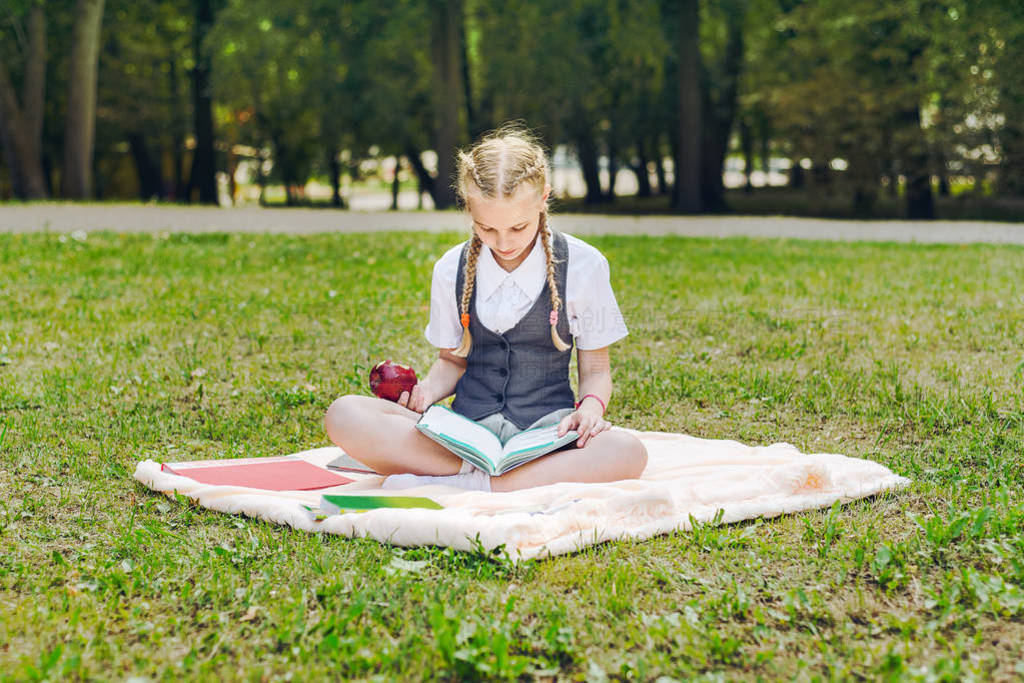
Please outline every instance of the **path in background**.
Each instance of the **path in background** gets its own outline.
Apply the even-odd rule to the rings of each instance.
[[[108,230],[119,232],[233,232],[302,234],[328,232],[417,231],[469,231],[469,225],[464,215],[454,211],[373,212],[320,209],[213,208],[209,207],[42,203],[35,204],[0,206],[0,232],[60,232]],[[857,221],[786,217],[710,216],[612,216],[577,214],[554,215],[553,225],[570,234],[677,235],[708,237],[747,236],[761,238],[788,238],[851,241],[888,241],[934,243],[965,243],[974,242],[1024,244],[1024,224],[966,221]]]

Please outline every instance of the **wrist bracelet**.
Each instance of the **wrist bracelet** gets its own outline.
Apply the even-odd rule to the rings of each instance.
[[[601,398],[594,394],[589,393],[581,397],[579,401],[575,405],[576,409],[580,408],[579,407],[587,397],[591,397],[596,399],[602,406],[602,416],[606,411],[606,404]]]

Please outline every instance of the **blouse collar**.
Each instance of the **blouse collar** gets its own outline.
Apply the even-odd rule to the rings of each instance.
[[[476,286],[481,297],[486,300],[509,279],[524,292],[530,300],[535,300],[540,294],[544,286],[546,266],[543,248],[539,236],[525,260],[511,272],[506,271],[497,263],[488,247],[484,246],[478,258]]]

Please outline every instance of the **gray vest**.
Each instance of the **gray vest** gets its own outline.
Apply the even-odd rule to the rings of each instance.
[[[465,372],[456,385],[452,410],[474,420],[499,412],[523,430],[543,416],[555,410],[574,407],[574,397],[569,381],[569,365],[572,349],[560,352],[553,345],[550,332],[550,288],[546,280],[543,289],[532,307],[516,325],[502,334],[497,334],[480,323],[476,311],[476,287],[471,298],[469,328],[473,341]],[[552,230],[555,279],[561,298],[565,302],[568,247],[564,235]],[[460,301],[464,280],[464,269],[470,242],[466,242],[460,257],[456,285],[456,299]],[[557,330],[563,340],[573,344],[564,304],[558,314]],[[541,244],[535,242],[534,249],[544,249]]]

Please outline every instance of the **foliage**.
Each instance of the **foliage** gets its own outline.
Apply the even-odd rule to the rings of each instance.
[[[809,159],[818,189],[851,196],[855,211],[869,212],[880,191],[926,192],[934,176],[942,193],[957,184],[974,192],[1021,196],[1024,186],[1024,94],[1017,73],[1024,36],[1024,16],[1013,0],[903,0],[881,4],[867,0],[703,0],[699,17],[705,115],[705,175],[720,176],[723,155],[743,132],[746,155],[766,168],[772,158]],[[437,118],[431,33],[434,5],[406,0],[385,5],[367,0],[319,1],[304,4],[225,0],[200,52],[212,56],[220,167],[231,171],[237,155],[253,157],[276,181],[294,187],[344,161],[353,170],[367,155],[416,155],[431,148]],[[608,201],[611,188],[597,176],[599,156],[613,167],[628,165],[646,181],[655,164],[671,156],[677,105],[674,3],[664,1],[522,0],[501,4],[465,0],[463,47],[467,62],[467,106],[456,123],[463,141],[512,118],[537,127],[550,147],[565,145],[576,152],[588,184],[588,201]],[[179,0],[110,0],[103,32],[97,134],[98,196],[122,197],[150,192],[158,174],[161,197],[180,198],[192,138],[190,70],[195,66],[194,7]],[[49,47],[43,153],[51,185],[59,178],[73,2],[52,0],[46,4]],[[22,83],[26,2],[12,2],[0,51],[16,91]]]

